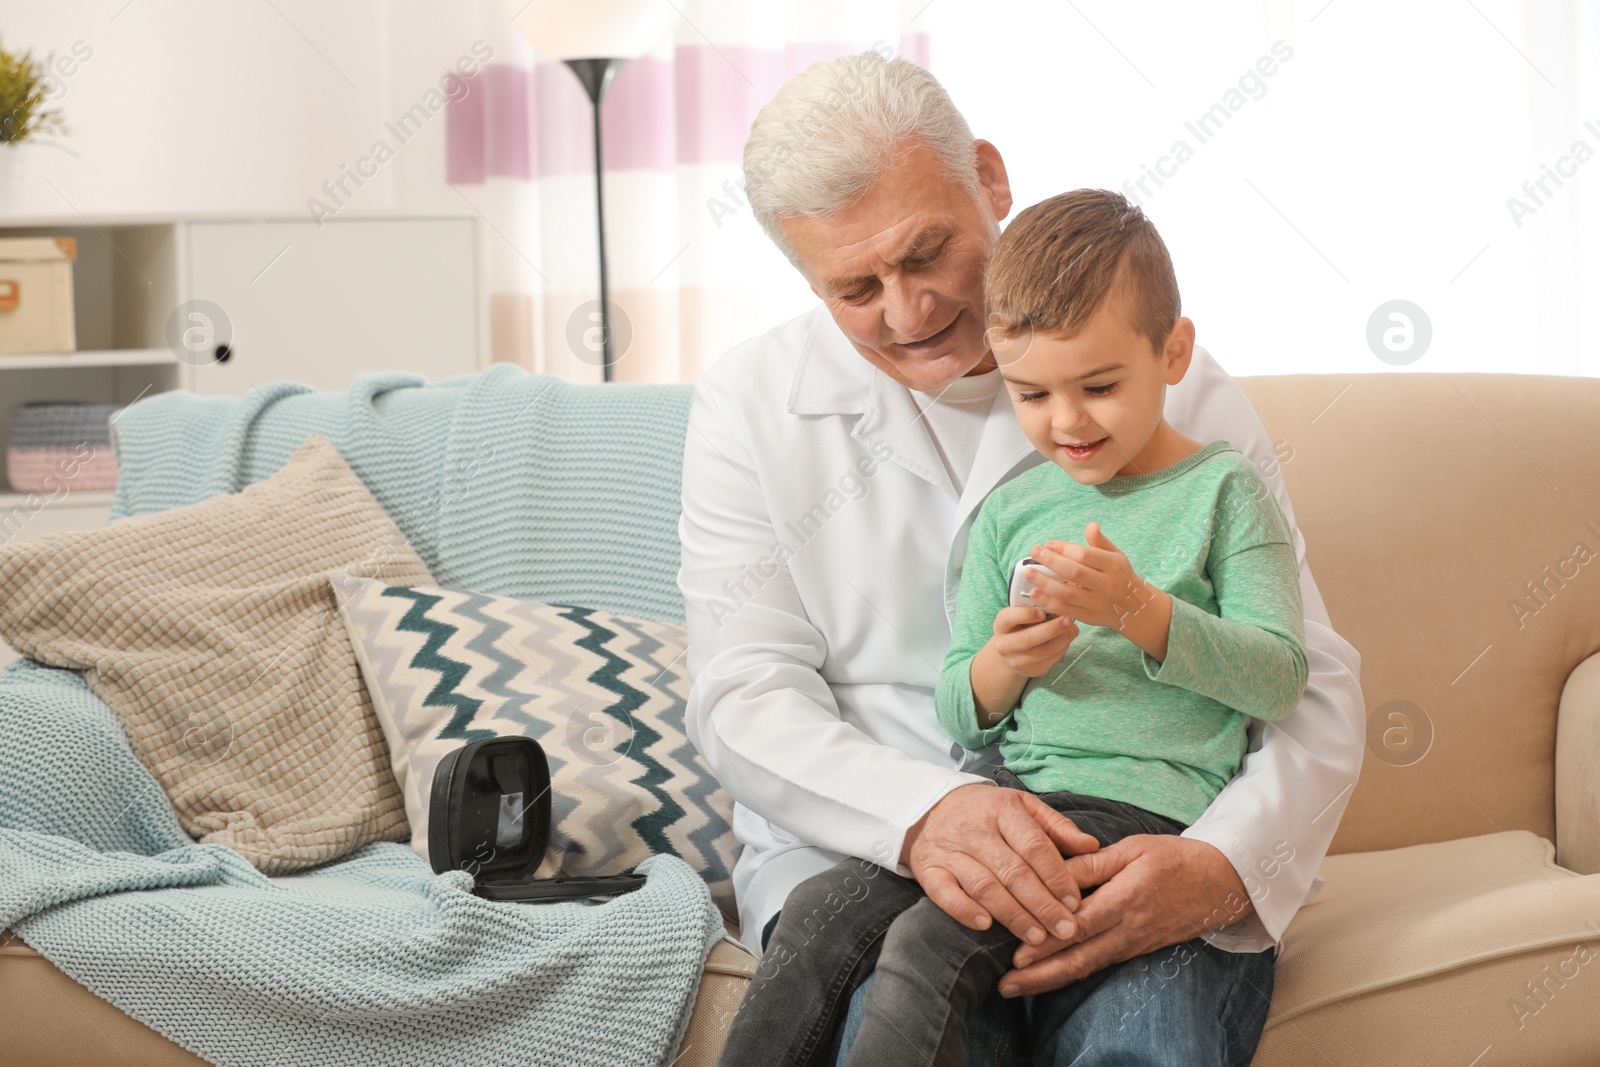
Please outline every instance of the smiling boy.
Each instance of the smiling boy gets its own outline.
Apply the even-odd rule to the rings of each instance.
[[[1023,432],[1050,464],[1041,464],[993,492],[974,526],[937,702],[941,723],[969,749],[998,741],[1008,769],[1032,792],[1074,791],[1130,803],[1187,825],[1194,822],[1237,769],[1245,748],[1246,714],[1274,722],[1288,714],[1306,684],[1303,626],[1287,525],[1251,463],[1226,440],[1203,445],[1178,433],[1163,417],[1164,388],[1183,379],[1194,343],[1194,324],[1181,315],[1176,282],[1165,246],[1142,212],[1114,193],[1084,189],[1047,200],[1023,213],[997,244],[986,281],[991,341]],[[1035,607],[1008,607],[1009,574],[1018,560],[1032,557],[1054,573],[1030,569]],[[1082,534],[1082,544],[1057,540],[1064,528]],[[1055,670],[1070,644],[1075,646],[1069,666]]]
[[[972,527],[936,703],[938,718],[953,739],[972,750],[998,742],[1005,764],[994,776],[1000,785],[1033,793],[1104,846],[1132,835],[1180,834],[1201,815],[1241,765],[1249,716],[1278,722],[1295,709],[1308,679],[1297,565],[1287,523],[1259,472],[1226,440],[1203,445],[1178,433],[1163,417],[1165,389],[1183,379],[1195,345],[1166,248],[1143,213],[1116,193],[1082,189],[1043,202],[1021,213],[995,244],[985,277],[990,344],[1025,436],[1047,460],[991,492]],[[1020,941],[1001,925],[972,930],[943,911],[914,880],[883,871],[860,893],[859,864],[848,860],[801,883],[781,912],[767,951],[782,962],[753,982],[730,1033],[722,1063],[806,1064],[829,1021],[869,970],[874,976],[845,1065],[967,1064],[967,1018],[1005,972]],[[1266,991],[1242,977],[1249,960],[1197,938],[1174,947],[1175,960],[1219,989],[1249,986],[1260,1011],[1172,1018],[1175,1048],[1200,1044],[1223,1051],[1223,1063],[1248,1063],[1264,1027]],[[1030,1032],[1052,1040],[1105,977],[1104,972],[1029,1000]],[[1010,574],[1027,557],[1050,569],[1030,568],[1032,606],[1010,605]],[[790,1006],[808,985],[826,991],[824,1018],[797,1018]]]

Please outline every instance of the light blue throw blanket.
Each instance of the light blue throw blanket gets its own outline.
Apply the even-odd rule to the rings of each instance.
[[[455,1064],[648,1065],[668,1063],[682,1038],[705,955],[724,928],[703,881],[676,856],[656,856],[640,866],[648,884],[607,903],[509,904],[473,897],[464,871],[437,876],[407,846],[384,841],[298,877],[266,878],[226,847],[193,844],[154,779],[134,757],[116,717],[76,673],[21,660],[0,673],[0,921],[98,995],[209,1061],[223,1065]],[[679,463],[689,395],[687,387],[580,388],[499,365],[490,371],[429,385],[413,374],[365,374],[347,394],[319,394],[282,382],[234,399],[165,394],[129,407],[112,427],[121,466],[113,518],[191,504],[267,477],[311,431],[327,434],[391,513],[443,585],[581,603],[654,618],[682,619],[674,584]]]

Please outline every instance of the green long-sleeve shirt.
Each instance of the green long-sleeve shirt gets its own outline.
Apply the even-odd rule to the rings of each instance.
[[[1288,716],[1300,699],[1308,678],[1297,564],[1286,520],[1268,486],[1246,458],[1227,441],[1216,441],[1166,469],[1083,486],[1054,463],[1041,464],[993,491],[974,522],[961,574],[951,645],[944,662],[935,705],[941,722],[953,738],[971,750],[999,741],[1005,764],[1035,793],[1067,790],[1126,802],[1192,825],[1239,767],[1246,748],[1246,715],[1274,721]],[[991,636],[994,617],[1008,602],[1011,569],[1037,545],[1052,539],[1081,542],[1091,520],[1128,556],[1135,572],[1173,597],[1166,659],[1157,662],[1114,629],[1080,623],[1080,632],[1053,670],[1029,682],[1016,709],[989,729],[980,728],[970,682],[970,662]]]

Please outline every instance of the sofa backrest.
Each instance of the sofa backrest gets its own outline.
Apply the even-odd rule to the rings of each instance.
[[[1333,847],[1336,852],[1375,849],[1516,829],[1554,837],[1554,748],[1558,697],[1569,672],[1600,646],[1600,380],[1518,375],[1391,374],[1242,377],[1239,381],[1275,441],[1312,568],[1336,629],[1360,651],[1368,724],[1365,766]],[[502,366],[417,389],[423,379],[390,371],[363,375],[346,394],[319,394],[281,382],[241,399],[166,393],[130,407],[115,428],[123,464],[114,515],[143,514],[237,490],[276,471],[309,432],[327,433],[397,520],[442,583],[486,592],[594,606],[664,620],[682,620],[682,601],[676,586],[678,481],[690,386],[578,386]]]
[[[1396,374],[1247,377],[1238,379],[1275,442],[1310,564],[1335,628],[1358,649],[1368,718],[1365,766],[1333,846],[1335,852],[1379,849],[1522,828],[1554,839],[1554,752],[1558,698],[1569,672],[1600,647],[1600,380],[1521,374]]]

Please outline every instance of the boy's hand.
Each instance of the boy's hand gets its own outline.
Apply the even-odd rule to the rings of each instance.
[[[1033,586],[1033,602],[1050,611],[1064,615],[1070,614],[1084,622],[1121,631],[1140,610],[1166,595],[1136,574],[1127,556],[1104,535],[1097,523],[1090,521],[1085,529],[1085,545],[1053,540],[1032,550],[1031,557],[1060,575],[1058,579],[1035,568],[1028,568],[1028,577]]]
[[[1007,606],[997,613],[993,626],[994,635],[990,643],[998,657],[1012,671],[1025,678],[1040,677],[1058,662],[1080,630],[1069,613],[1058,613],[1058,618],[1047,618],[1043,608]]]
[[[1097,523],[1090,522],[1085,529],[1085,546],[1055,540],[1034,548],[1030,556],[1057,573],[1059,579],[1031,568],[1028,572],[1034,602],[1049,611],[1071,615],[1087,623],[1116,630],[1158,662],[1166,659],[1172,614],[1172,597],[1135,573],[1127,556],[1103,534]]]

